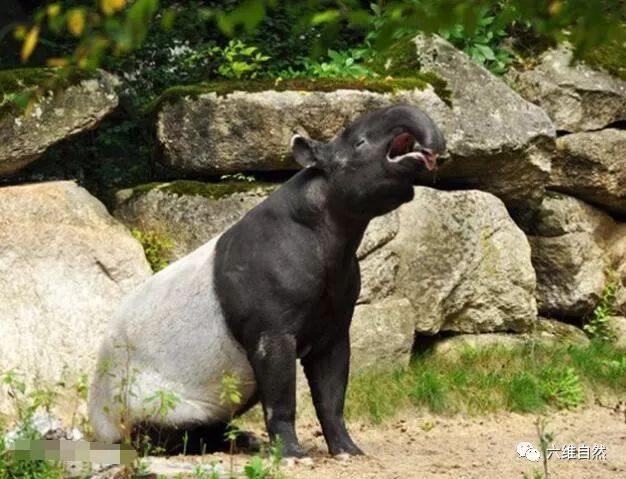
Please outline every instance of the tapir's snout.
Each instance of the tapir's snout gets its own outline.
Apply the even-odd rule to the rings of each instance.
[[[427,170],[432,171],[437,168],[437,158],[445,149],[445,141],[441,131],[430,117],[419,108],[409,105],[395,105],[379,112],[384,116],[385,129],[389,132],[386,160],[390,164],[404,165],[403,171],[408,168],[423,165]]]

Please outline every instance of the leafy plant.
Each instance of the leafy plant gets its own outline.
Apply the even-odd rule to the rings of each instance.
[[[167,255],[173,246],[172,241],[168,238],[161,235],[153,231],[143,231],[137,228],[131,230],[132,235],[140,242],[144,250],[148,262],[155,273],[168,266],[169,262]]]
[[[562,369],[550,368],[545,369],[542,376],[542,388],[547,400],[552,402],[558,409],[567,409],[574,408],[582,404],[585,398],[582,384],[579,376],[570,366]]]
[[[18,420],[13,440],[37,440],[42,439],[33,425],[33,418],[36,411],[40,408],[50,411],[58,392],[51,388],[38,387],[32,391],[28,388],[21,374],[12,369],[1,374],[1,382],[13,404],[17,413]],[[15,452],[7,447],[4,431],[3,424],[0,424],[0,479],[26,478],[39,479],[62,479],[62,466],[59,461],[41,460],[24,460],[16,457]]]
[[[494,73],[499,74],[504,74],[514,57],[512,52],[506,43],[508,36],[507,30],[500,26],[495,25],[496,16],[486,13],[478,22],[477,28],[473,31],[470,31],[461,24],[456,24],[449,28],[439,30],[439,33],[442,37],[448,40],[466,53],[476,62],[484,66]]]
[[[364,48],[355,48],[342,51],[337,51],[330,49],[327,53],[327,61],[312,60],[309,58],[301,58],[297,61],[295,66],[290,67],[277,73],[277,77],[284,78],[365,78],[377,76],[374,72],[364,64],[368,54],[368,50]]]
[[[618,287],[618,283],[612,275],[609,275],[610,279],[605,286],[600,302],[594,310],[590,318],[582,328],[591,338],[610,343],[616,341],[616,334],[611,325],[611,317],[616,314],[615,309],[616,295]]]
[[[221,61],[217,71],[223,78],[239,79],[252,79],[256,78],[262,68],[262,64],[271,58],[262,54],[256,46],[248,46],[239,40],[231,40],[225,48],[216,52],[220,55]]]

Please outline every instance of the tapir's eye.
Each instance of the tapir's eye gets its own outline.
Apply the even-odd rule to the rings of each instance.
[[[359,148],[365,144],[366,142],[366,140],[364,139],[359,139],[355,145],[355,148]]]

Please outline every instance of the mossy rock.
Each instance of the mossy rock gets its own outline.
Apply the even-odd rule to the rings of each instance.
[[[392,93],[404,90],[425,90],[430,83],[439,95],[446,83],[430,71],[424,74],[419,73],[409,77],[365,79],[345,79],[311,78],[263,80],[226,80],[207,82],[198,84],[175,86],[167,89],[157,98],[148,104],[146,108],[146,112],[152,112],[156,110],[165,102],[175,101],[182,97],[197,97],[204,94],[213,93],[222,96],[238,91],[249,92],[258,92],[270,90],[277,91],[331,92],[338,90],[363,90],[378,93]]]
[[[54,91],[65,88],[82,80],[95,77],[96,73],[83,70],[51,68],[20,68],[22,69],[0,70],[0,116],[12,112],[17,112],[38,96],[49,90]]]
[[[0,71],[0,176],[12,175],[36,159],[51,146],[60,141],[96,126],[99,121],[115,109],[119,103],[115,88],[118,84],[117,78],[103,71],[88,72],[73,70],[49,69],[20,69]]]

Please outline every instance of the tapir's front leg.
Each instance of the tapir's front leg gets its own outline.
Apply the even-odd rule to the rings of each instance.
[[[294,337],[290,335],[271,335],[264,334],[259,338],[253,351],[249,352],[249,358],[255,374],[261,398],[267,430],[271,441],[275,441],[279,436],[283,446],[283,457],[303,457],[305,453],[299,444],[295,430],[295,421],[296,405],[295,394],[296,372],[296,342]]]
[[[350,345],[348,332],[347,331],[331,344],[315,354],[311,353],[303,358],[302,362],[310,387],[318,418],[321,424],[324,436],[331,454],[335,455],[345,453],[354,455],[363,454],[361,450],[352,440],[347,432],[343,416],[344,404],[349,371]]]

